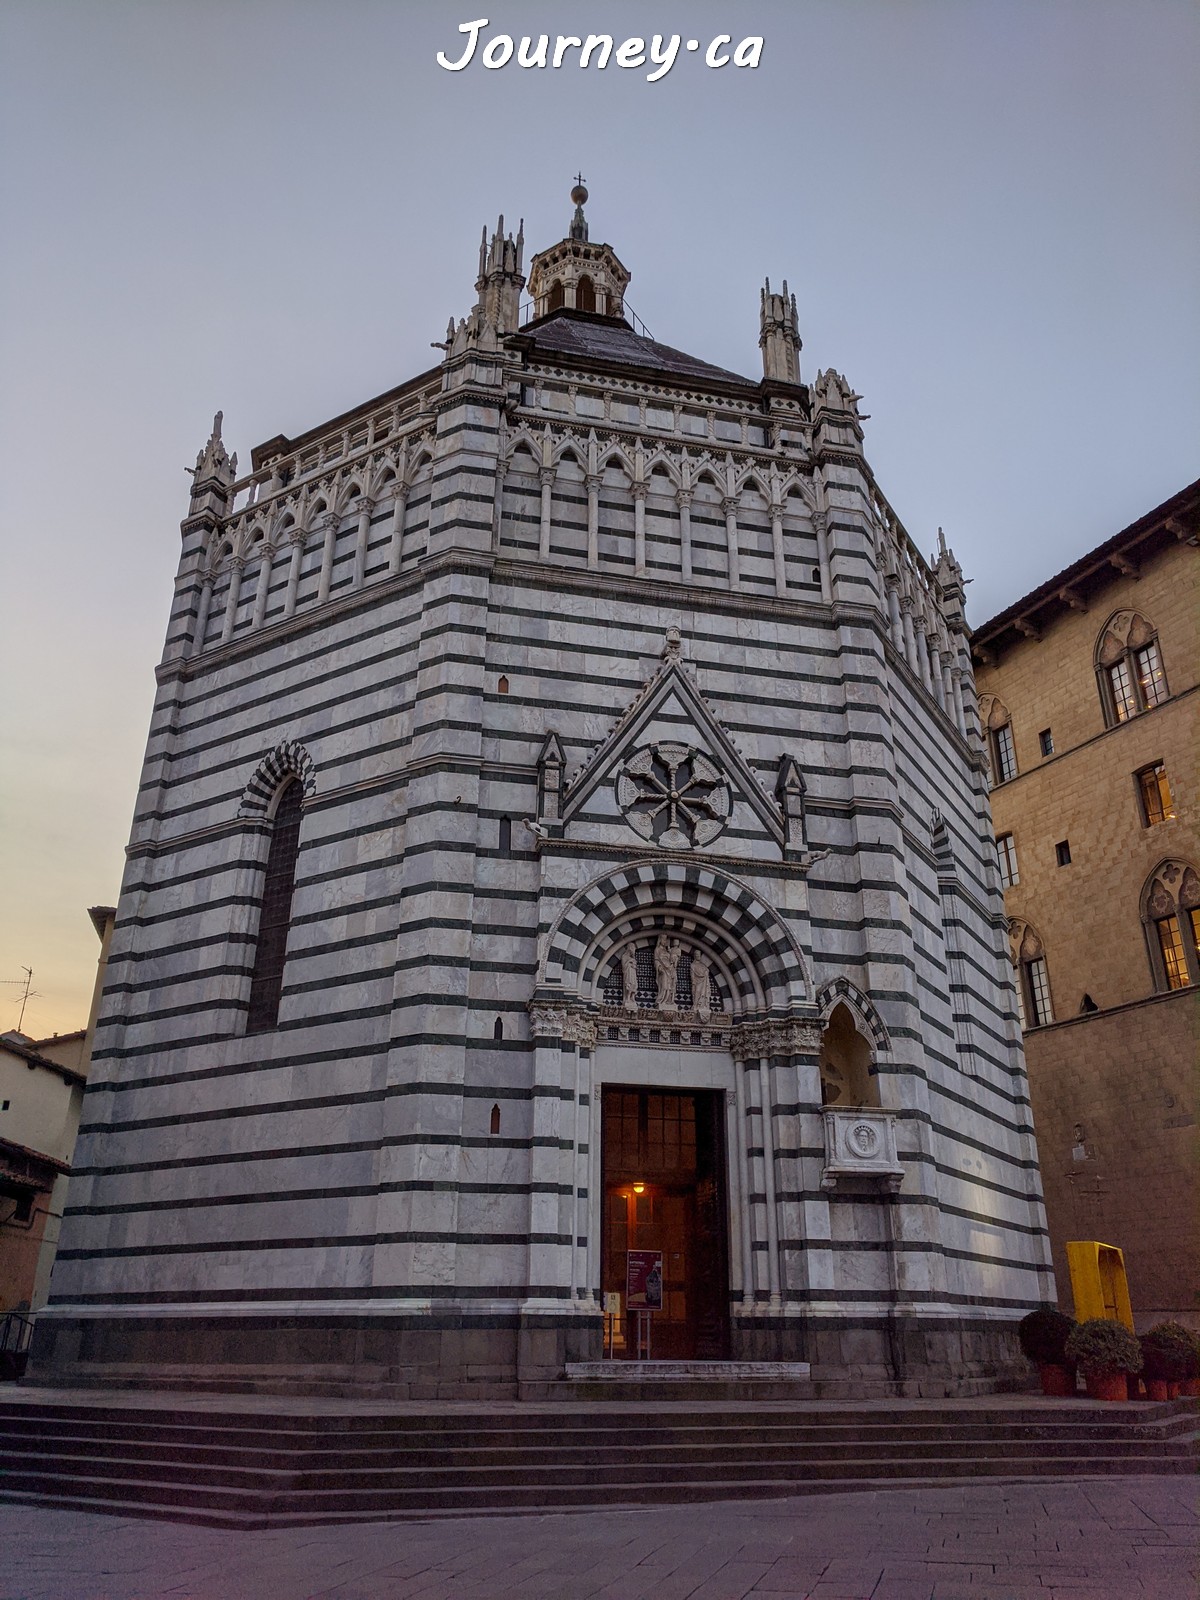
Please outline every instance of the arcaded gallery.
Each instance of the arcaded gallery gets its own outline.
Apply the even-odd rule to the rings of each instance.
[[[761,377],[729,372],[653,339],[627,302],[630,274],[612,246],[592,242],[581,184],[566,237],[525,264],[523,229],[484,231],[473,307],[446,329],[436,365],[329,422],[259,444],[241,473],[217,422],[196,466],[51,1300],[36,1328],[38,1370],[74,1377],[224,1381],[399,1396],[525,1395],[632,1362],[769,1364],[829,1393],[963,1392],[1016,1369],[1016,1321],[1054,1295],[958,564],[938,529],[910,538],[867,465],[859,395],[835,369],[801,377],[800,309],[785,284],[760,293]]]

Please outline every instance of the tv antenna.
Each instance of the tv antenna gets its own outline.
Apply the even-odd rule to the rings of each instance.
[[[25,1010],[29,999],[36,999],[41,997],[39,992],[32,989],[33,968],[21,967],[22,972],[26,975],[23,979],[13,980],[0,980],[7,985],[21,985],[23,989],[20,1012],[16,1030],[21,1033]]]

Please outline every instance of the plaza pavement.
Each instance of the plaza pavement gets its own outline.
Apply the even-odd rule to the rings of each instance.
[[[774,1501],[363,1524],[242,1532],[0,1503],[0,1600],[316,1600],[492,1600],[837,1600],[1194,1600],[1200,1592],[1200,1497],[1192,1477],[1143,1475],[1062,1480],[975,1482],[813,1495]]]

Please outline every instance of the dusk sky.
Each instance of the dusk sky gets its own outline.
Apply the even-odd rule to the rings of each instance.
[[[1200,9],[1190,0],[816,0],[453,6],[397,0],[0,0],[0,439],[4,585],[0,1029],[16,1026],[21,967],[36,973],[24,1031],[37,1036],[84,1025],[98,947],[85,907],[115,902],[187,504],[188,467],[222,407],[226,442],[248,468],[251,447],[278,433],[294,435],[432,366],[448,318],[470,310],[481,224],[524,217],[528,255],[565,234],[575,170],[587,177],[592,240],[609,240],[633,274],[629,302],[659,340],[756,378],[759,285],[786,277],[798,300],[805,378],[834,365],[864,397],[867,457],[898,515],[927,554],[941,524],[970,578],[969,615],[975,625],[1194,479],[1200,471],[1200,202]],[[681,34],[700,43],[655,84],[642,69],[439,68],[435,52],[461,56],[460,23],[487,15],[480,46],[496,34]],[[705,68],[703,50],[716,34],[764,36],[759,68]]]

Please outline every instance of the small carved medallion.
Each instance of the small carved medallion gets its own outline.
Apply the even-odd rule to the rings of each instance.
[[[617,779],[616,792],[618,804],[628,823],[641,837],[667,849],[682,850],[700,848],[712,842],[725,828],[731,812],[731,794],[727,779],[711,759],[694,747],[674,741],[640,747],[626,762]]]
[[[847,1132],[847,1143],[855,1154],[865,1158],[873,1156],[879,1148],[880,1141],[877,1131],[868,1123],[858,1122]]]

